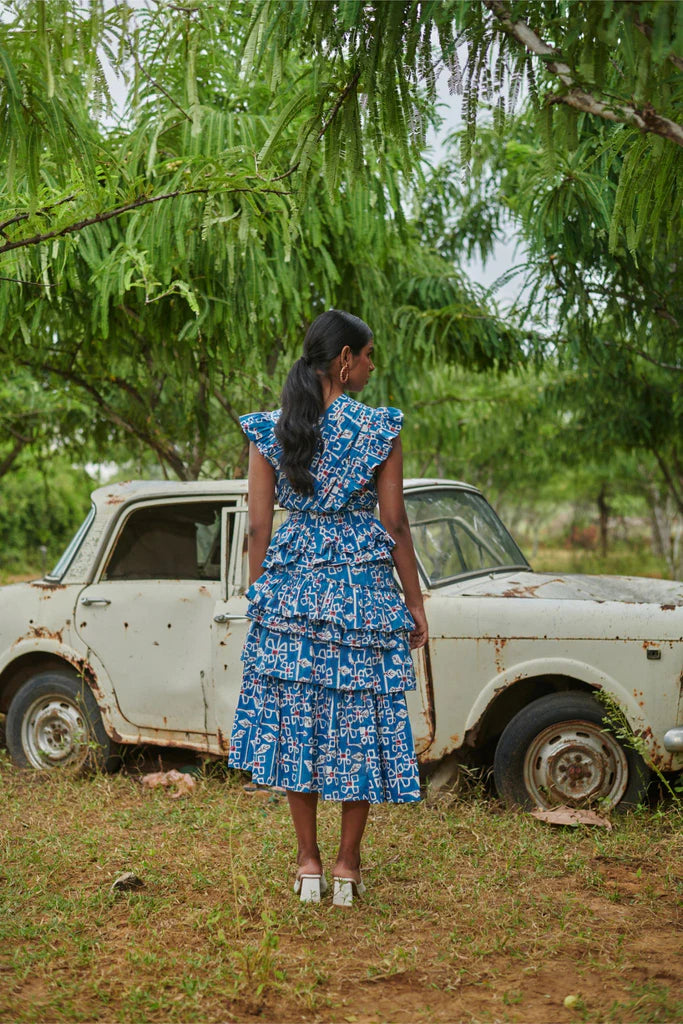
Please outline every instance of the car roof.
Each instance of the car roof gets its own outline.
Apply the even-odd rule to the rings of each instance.
[[[92,500],[98,509],[110,508],[139,499],[156,498],[202,497],[221,496],[227,493],[242,495],[247,493],[248,485],[246,479],[188,481],[134,480],[110,484],[99,488],[92,492]],[[477,492],[477,488],[462,481],[434,478],[406,478],[404,482],[404,489],[408,491],[437,486],[452,486],[471,491]]]

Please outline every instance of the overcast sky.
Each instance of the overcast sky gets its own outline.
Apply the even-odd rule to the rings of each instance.
[[[443,141],[453,132],[462,127],[462,96],[450,95],[448,84],[448,72],[444,71],[437,77],[437,89],[443,122],[438,133],[430,129],[427,138],[430,160],[436,164],[444,151]],[[493,256],[484,267],[478,258],[463,261],[462,267],[472,280],[488,288],[520,258],[515,256],[516,240],[511,236],[508,240],[496,246]],[[502,287],[495,295],[502,307],[511,304],[518,295],[519,288],[513,281]]]

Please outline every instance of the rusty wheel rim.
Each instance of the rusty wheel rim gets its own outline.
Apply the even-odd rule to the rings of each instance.
[[[87,727],[80,710],[76,703],[62,695],[42,696],[31,705],[24,716],[22,724],[22,745],[28,759],[32,766],[41,769],[49,769],[77,765],[83,762],[87,754]]]
[[[602,800],[612,807],[622,798],[628,783],[628,764],[625,752],[613,736],[603,730],[599,724],[583,720],[571,720],[551,725],[538,734],[529,746],[524,763],[524,781],[527,791],[539,807],[548,808],[558,804],[573,806],[585,806]]]

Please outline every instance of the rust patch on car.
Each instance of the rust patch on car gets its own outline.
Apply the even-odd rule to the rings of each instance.
[[[225,751],[229,751],[229,743],[226,739],[220,727],[217,731],[217,737],[219,746],[221,750]]]
[[[543,580],[539,583],[529,585],[525,586],[521,584],[513,586],[502,592],[501,596],[506,598],[511,597],[532,598],[537,596],[537,590],[550,583],[557,582],[562,583],[563,581],[560,577],[548,580]]]
[[[660,606],[661,610],[665,611],[669,611],[677,609],[675,608],[677,607],[673,604],[663,604],[661,605]]]
[[[645,726],[644,728],[634,731],[634,735],[645,742],[647,746],[647,759],[656,770],[663,771],[670,770],[673,762],[673,753],[664,752],[655,738],[650,726]]]
[[[17,638],[13,645],[13,647],[26,640],[39,639],[47,639],[54,640],[61,644],[63,641],[63,629],[51,631],[46,627],[33,625],[33,620],[30,619],[29,632]]]
[[[505,669],[502,653],[508,641],[508,638],[502,637],[493,638],[494,656],[495,665],[498,672],[502,673]]]

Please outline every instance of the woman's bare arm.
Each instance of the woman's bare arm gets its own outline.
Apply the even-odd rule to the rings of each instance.
[[[403,474],[402,451],[400,437],[396,437],[393,442],[392,449],[387,459],[377,470],[377,488],[379,503],[380,520],[395,542],[392,555],[403,590],[405,602],[415,621],[415,629],[411,634],[411,648],[417,648],[425,645],[429,637],[416,561],[409,524],[403,497]]]
[[[275,495],[275,473],[273,467],[259,451],[255,444],[251,441],[249,453],[248,492],[248,552],[250,585],[261,574],[263,561],[271,538]]]

